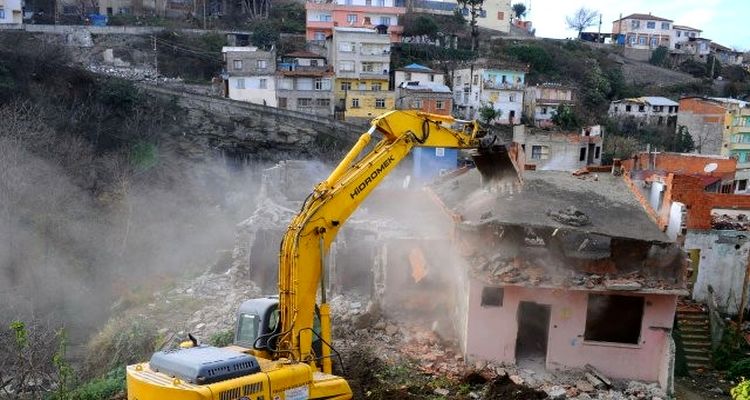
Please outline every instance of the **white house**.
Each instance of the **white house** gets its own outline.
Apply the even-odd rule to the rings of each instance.
[[[394,70],[394,87],[400,87],[405,82],[419,81],[420,82],[428,82],[433,84],[444,85],[444,75],[432,69],[422,65],[414,63]]]
[[[672,48],[677,50],[681,50],[685,43],[693,39],[699,38],[702,31],[699,29],[692,28],[687,26],[673,25],[672,34]]]
[[[21,24],[23,19],[22,12],[22,0],[0,0],[0,24]]]
[[[613,37],[622,36],[625,45],[629,47],[647,49],[662,46],[674,49],[674,45],[672,41],[672,20],[667,19],[648,14],[632,14],[612,22],[614,23],[612,31]]]
[[[613,117],[632,117],[641,120],[643,123],[657,125],[668,125],[673,126],[676,122],[678,113],[679,103],[663,97],[653,96],[645,96],[647,97],[631,98],[612,101],[609,109],[609,115]]]
[[[276,93],[276,63],[275,50],[267,51],[260,50],[256,47],[223,47],[222,51],[225,63],[224,80],[225,84],[224,88],[225,96],[237,100],[277,107]]]

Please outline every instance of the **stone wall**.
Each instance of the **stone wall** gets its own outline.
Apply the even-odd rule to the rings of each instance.
[[[305,157],[315,158],[323,156],[335,160],[346,151],[367,128],[367,124],[356,124],[340,122],[330,118],[226,99],[191,93],[163,87],[144,85],[140,87],[148,92],[175,102],[185,114],[174,118],[183,128],[182,137],[177,138],[180,151],[188,156],[203,158],[207,152],[217,151],[231,157],[256,160],[274,160]]]

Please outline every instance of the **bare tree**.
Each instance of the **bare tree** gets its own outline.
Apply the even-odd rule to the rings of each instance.
[[[267,19],[270,13],[271,5],[271,0],[237,0],[237,4],[239,5],[239,9],[241,13],[247,16],[249,20]]]
[[[578,34],[578,38],[580,39],[583,30],[591,26],[593,26],[598,15],[598,11],[581,7],[572,15],[566,17],[566,21],[569,28],[577,30]]]

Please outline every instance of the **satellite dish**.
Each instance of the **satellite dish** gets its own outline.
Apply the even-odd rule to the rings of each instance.
[[[709,173],[713,172],[714,171],[718,168],[718,164],[716,163],[708,163],[704,168],[704,172]]]

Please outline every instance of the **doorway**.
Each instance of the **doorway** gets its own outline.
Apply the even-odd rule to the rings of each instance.
[[[545,363],[546,359],[550,319],[551,310],[549,305],[538,304],[533,302],[520,302],[517,314],[518,327],[516,347],[516,360],[525,359],[531,359]]]

